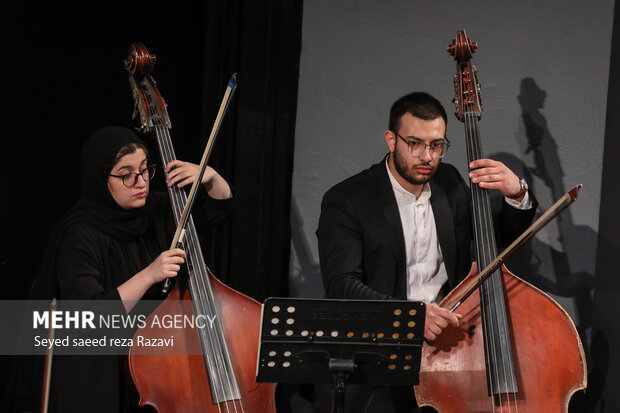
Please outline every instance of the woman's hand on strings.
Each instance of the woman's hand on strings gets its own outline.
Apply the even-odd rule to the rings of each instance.
[[[482,188],[489,189],[494,189],[499,191],[506,197],[510,198],[519,193],[521,189],[519,177],[501,162],[490,159],[479,159],[471,162],[469,165],[470,170],[469,177],[472,183],[477,184]]]
[[[166,165],[165,172],[167,175],[166,182],[169,187],[175,185],[180,188],[193,183],[200,172],[200,166],[192,163],[178,160],[174,160]],[[212,168],[207,166],[203,175],[201,181],[210,197],[217,199],[226,199],[232,196],[231,190],[227,182]]]
[[[166,165],[165,172],[167,175],[166,182],[169,187],[175,185],[180,188],[184,187],[184,186],[193,184],[200,171],[199,165],[178,160],[174,160]],[[216,172],[211,168],[207,166],[201,182],[204,184],[210,180]]]
[[[430,342],[434,341],[448,325],[458,326],[461,315],[441,307],[434,303],[430,303],[426,305],[426,309],[424,335],[425,339]]]

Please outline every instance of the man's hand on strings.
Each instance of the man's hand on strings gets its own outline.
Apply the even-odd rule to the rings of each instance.
[[[470,170],[469,177],[472,183],[477,184],[482,188],[489,189],[494,189],[499,191],[506,197],[515,199],[520,202],[523,197],[523,195],[518,199],[514,196],[519,193],[521,189],[519,177],[501,162],[490,159],[479,159],[471,162],[469,165]]]

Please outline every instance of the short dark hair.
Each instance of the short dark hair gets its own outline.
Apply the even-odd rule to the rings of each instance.
[[[396,132],[400,125],[400,119],[405,113],[409,113],[414,116],[424,120],[432,120],[441,116],[447,127],[447,117],[445,109],[437,99],[425,92],[412,92],[398,99],[391,107],[389,121],[389,130]]]

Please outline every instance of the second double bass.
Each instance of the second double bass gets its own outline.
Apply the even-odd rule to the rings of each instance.
[[[260,304],[225,285],[215,278],[206,266],[193,222],[189,216],[183,243],[187,256],[187,277],[180,277],[164,302],[151,314],[150,318],[178,317],[201,318],[210,322],[201,328],[184,328],[181,335],[175,335],[175,348],[187,350],[170,354],[147,354],[131,349],[129,359],[131,375],[140,394],[140,405],[150,405],[160,413],[183,412],[274,412],[274,384],[255,383],[255,374],[260,323]],[[126,63],[137,109],[140,113],[143,127],[154,132],[163,162],[167,164],[175,158],[169,132],[170,124],[165,104],[151,76],[155,59],[141,43],[131,45]],[[187,199],[184,191],[172,186],[169,191],[175,219],[180,222]],[[137,331],[145,339],[170,338],[169,330],[148,328]]]
[[[448,327],[431,345],[424,345],[421,364],[420,385],[415,388],[418,405],[430,405],[442,413],[457,412],[567,412],[571,394],[586,387],[586,369],[584,352],[576,329],[565,311],[550,297],[509,272],[503,267],[488,278],[459,308],[462,318],[458,327]],[[457,116],[465,125],[466,142],[469,162],[482,157],[478,120],[481,113],[479,87],[471,57],[477,45],[468,39],[464,31],[459,31],[456,38],[447,49],[457,60],[456,91]],[[495,257],[495,241],[488,194],[476,185],[472,185],[473,219],[475,234],[476,259],[479,268],[485,268]],[[455,303],[454,298],[475,274],[474,271],[440,303],[443,308],[452,308]]]

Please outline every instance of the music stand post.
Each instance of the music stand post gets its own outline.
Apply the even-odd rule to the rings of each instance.
[[[268,298],[262,307],[260,340],[256,381],[276,383],[334,383],[333,412],[344,412],[344,400],[345,384],[394,385],[415,385],[419,383],[419,373],[423,340],[425,303],[399,300],[341,300],[286,298]]]

